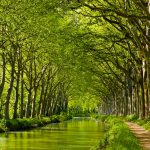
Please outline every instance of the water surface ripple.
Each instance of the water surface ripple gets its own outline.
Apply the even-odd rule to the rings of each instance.
[[[74,118],[73,120],[57,124],[51,124],[46,126],[46,127],[35,129],[30,131],[18,132],[12,132],[8,133],[7,137],[3,134],[0,135],[0,150],[89,150],[94,146],[98,144],[103,135],[103,127],[102,123],[94,121],[94,120],[87,118]]]

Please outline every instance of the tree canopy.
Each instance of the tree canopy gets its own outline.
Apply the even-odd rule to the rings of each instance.
[[[41,116],[48,116],[59,113],[67,110],[69,101],[69,107],[78,107],[79,103],[83,110],[90,111],[100,111],[101,113],[110,114],[123,115],[134,114],[142,118],[149,116],[150,67],[149,60],[150,53],[149,52],[149,8],[148,1],[142,0],[126,0],[122,1],[118,0],[69,0],[60,0],[56,1],[50,0],[44,0],[40,1],[34,0],[15,0],[1,0],[0,5],[0,59],[1,63],[0,68],[1,72],[0,76],[1,80],[0,85],[0,111],[1,117],[6,119],[13,118],[17,118]]]

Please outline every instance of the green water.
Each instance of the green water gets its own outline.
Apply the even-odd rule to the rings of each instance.
[[[73,120],[57,124],[51,124],[45,127],[36,129],[30,131],[18,132],[12,132],[8,133],[7,137],[3,134],[0,135],[0,150],[90,150],[93,146],[97,145],[100,139],[103,135],[103,125],[99,122],[89,119],[83,119],[79,118],[77,119],[73,119]]]

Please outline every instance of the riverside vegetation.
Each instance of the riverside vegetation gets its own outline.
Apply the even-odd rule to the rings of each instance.
[[[128,116],[127,118],[123,117],[109,116],[103,115],[105,116],[100,115],[102,116],[95,116],[96,119],[100,120],[105,123],[105,135],[103,139],[101,140],[99,145],[94,149],[99,150],[142,150],[140,146],[139,147],[139,142],[135,136],[131,133],[129,129],[125,123],[128,119]],[[131,118],[130,116],[129,118]]]
[[[0,126],[0,131],[1,133],[4,132],[10,131],[25,130],[31,129],[37,127],[41,127],[48,124],[53,123],[57,123],[68,120],[72,119],[72,116],[68,115],[64,115],[65,114],[61,115],[54,115],[50,117],[33,118],[16,119],[2,120],[1,119]]]

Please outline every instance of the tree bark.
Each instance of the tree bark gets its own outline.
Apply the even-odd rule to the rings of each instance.
[[[16,93],[15,91],[16,94],[15,95],[14,108],[13,119],[16,119],[18,117],[17,112],[18,108],[19,94],[19,89],[20,79],[21,65],[21,61],[22,61],[20,56],[21,56],[20,52],[21,53],[19,49],[18,50],[17,59],[17,63],[18,71],[16,73],[16,88],[15,86]]]
[[[15,64],[14,61],[12,65],[11,68],[12,66],[11,71],[11,77],[9,87],[7,91],[6,99],[5,104],[5,119],[9,119],[9,109],[10,99],[13,87],[14,79],[15,68]]]
[[[23,110],[24,104],[24,77],[23,66],[22,64],[21,78],[21,92],[20,105],[20,118],[23,118],[24,114]]]

